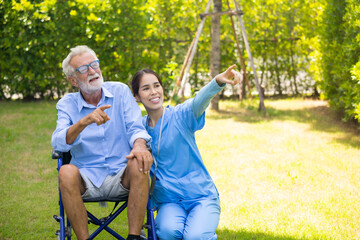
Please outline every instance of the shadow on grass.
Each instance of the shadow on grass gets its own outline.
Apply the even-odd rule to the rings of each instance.
[[[216,232],[218,236],[218,239],[222,239],[231,240],[235,239],[242,240],[293,240],[298,239],[298,238],[287,236],[278,236],[270,235],[265,233],[257,232],[248,232],[245,230],[234,231],[232,230],[225,229],[223,230],[217,230]]]
[[[342,144],[349,145],[356,148],[360,146],[360,126],[353,122],[343,122],[340,115],[335,112],[327,106],[323,106],[305,107],[301,109],[279,109],[269,106],[265,107],[267,112],[266,116],[256,108],[251,106],[244,106],[237,109],[221,110],[216,114],[211,114],[207,116],[210,119],[218,120],[223,119],[228,119],[232,118],[236,121],[250,123],[255,123],[268,122],[276,120],[283,121],[295,121],[301,123],[309,124],[313,130],[323,132],[331,133],[342,132],[342,136],[334,140]]]

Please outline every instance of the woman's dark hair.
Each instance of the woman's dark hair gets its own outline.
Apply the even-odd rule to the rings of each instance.
[[[162,86],[162,82],[160,78],[153,70],[149,69],[142,69],[135,73],[132,79],[131,83],[133,94],[134,96],[138,95],[139,91],[140,83],[141,78],[146,74],[153,74],[158,80],[161,86]]]

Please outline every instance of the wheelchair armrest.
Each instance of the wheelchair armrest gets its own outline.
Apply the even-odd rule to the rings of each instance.
[[[56,151],[58,150],[53,150],[52,155],[52,159],[57,159],[62,158],[62,163],[63,165],[66,164],[70,163],[72,157],[70,151],[66,152]]]
[[[60,159],[58,158],[63,157],[63,152],[57,151],[58,150],[53,150],[52,155],[52,159]]]

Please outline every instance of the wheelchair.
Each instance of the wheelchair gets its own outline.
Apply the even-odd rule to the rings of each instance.
[[[87,212],[88,218],[88,222],[96,225],[99,227],[90,235],[89,239],[93,239],[104,230],[105,230],[117,239],[124,240],[126,239],[123,237],[108,226],[120,213],[126,209],[127,205],[127,197],[123,199],[110,199],[104,201],[110,202],[114,202],[114,207],[112,211],[109,216],[102,218],[98,218],[88,211]],[[72,232],[72,228],[70,223],[65,214],[64,208],[62,202],[60,189],[59,185],[59,205],[60,215],[54,215],[53,217],[60,225],[60,229],[57,230],[55,234],[58,240],[71,240]],[[150,201],[148,201],[147,208],[146,219],[146,223],[143,225],[142,234],[146,238],[145,228],[147,231],[147,238],[144,239],[153,240],[157,240],[155,230],[154,211],[150,205]],[[58,163],[57,170],[59,171],[61,166],[70,163],[71,157],[70,152],[65,152],[53,151],[52,155],[52,159],[57,159]],[[84,201],[84,203],[89,202],[94,202],[92,201]]]

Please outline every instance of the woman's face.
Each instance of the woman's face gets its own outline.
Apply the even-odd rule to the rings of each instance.
[[[142,102],[143,106],[144,105],[147,110],[157,110],[162,108],[163,106],[164,95],[163,94],[163,89],[159,81],[155,75],[147,73],[145,73],[140,80],[139,89],[138,95],[136,96],[136,100]]]

